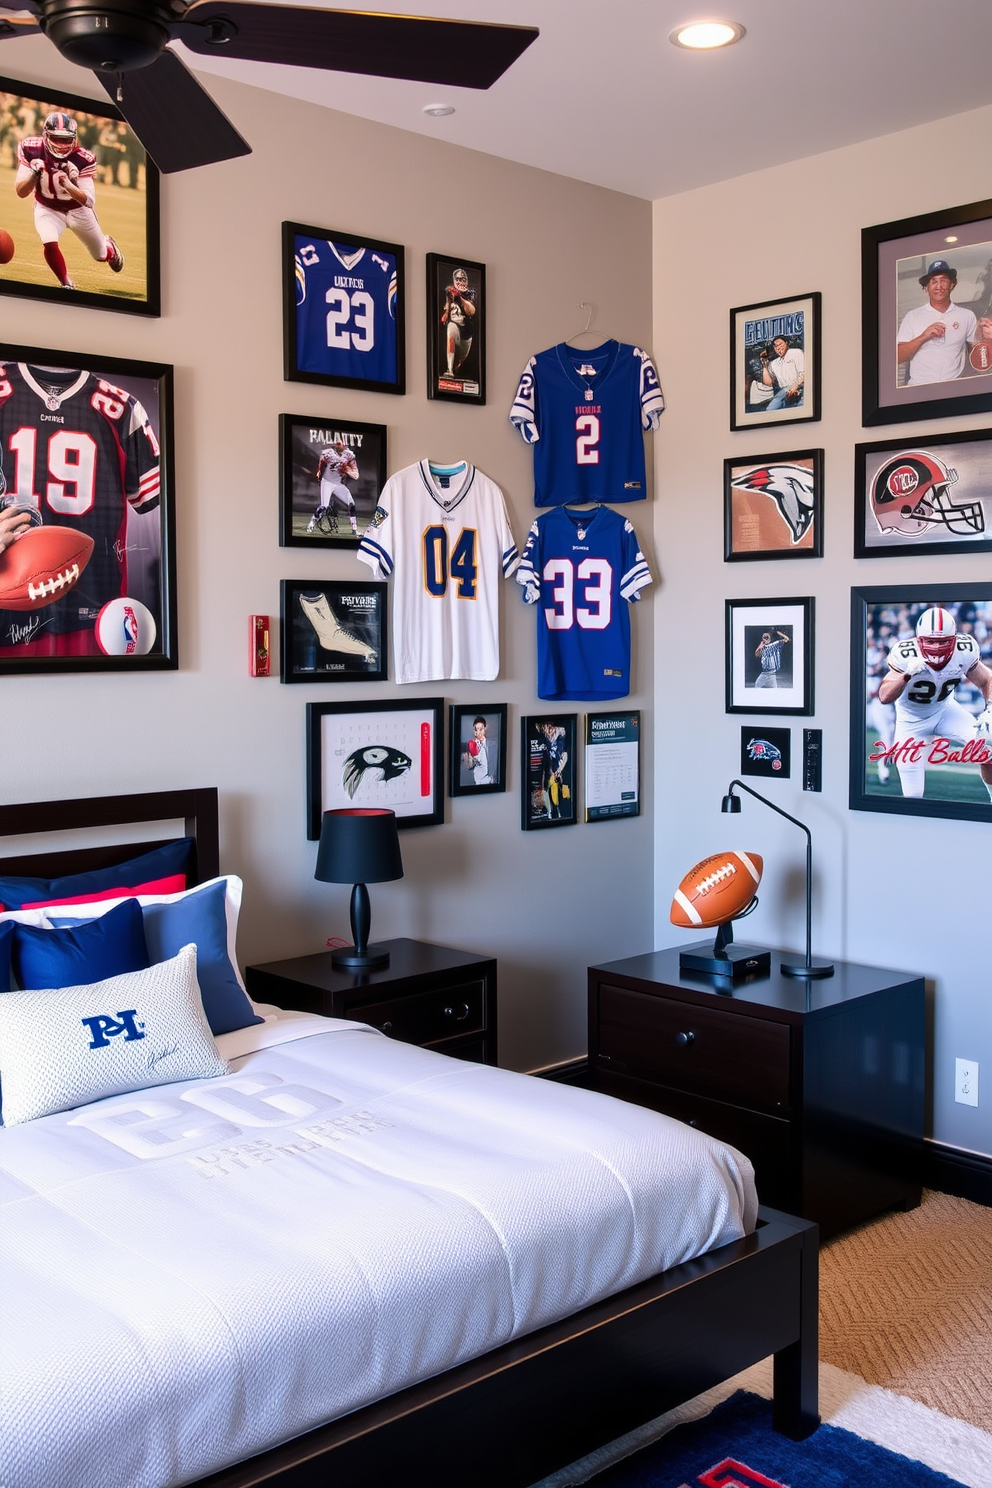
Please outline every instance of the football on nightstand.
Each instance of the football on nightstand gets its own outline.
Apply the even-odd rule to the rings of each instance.
[[[93,538],[74,528],[56,525],[45,525],[30,528],[0,553],[0,608],[23,611],[32,611],[48,605],[69,592],[79,579],[93,552]]]
[[[685,928],[716,927],[741,914],[754,896],[761,878],[763,861],[760,855],[736,851],[713,854],[698,863],[686,873],[675,892],[670,913],[671,923]]]

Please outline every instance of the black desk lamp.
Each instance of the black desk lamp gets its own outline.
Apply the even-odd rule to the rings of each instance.
[[[811,833],[804,824],[737,778],[730,783],[728,792],[722,799],[721,810],[725,813],[739,813],[741,809],[740,798],[734,794],[735,787],[740,788],[801,829],[806,834],[806,942],[805,957],[802,962],[782,960],[780,968],[784,975],[796,978],[822,978],[834,975],[834,964],[820,960],[814,961],[811,956],[811,900],[812,866]]]
[[[395,880],[404,876],[395,814],[392,810],[348,808],[323,812],[314,878],[324,882],[353,884],[350,906],[350,920],[354,946],[332,950],[332,963],[343,968],[365,970],[388,965],[390,952],[371,948],[368,943],[371,915],[367,883]]]

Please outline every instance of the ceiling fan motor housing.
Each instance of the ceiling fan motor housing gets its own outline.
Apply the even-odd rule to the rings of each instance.
[[[66,59],[84,67],[111,72],[126,72],[146,67],[156,60],[170,38],[168,9],[146,0],[120,0],[96,4],[91,0],[45,0],[39,25]]]

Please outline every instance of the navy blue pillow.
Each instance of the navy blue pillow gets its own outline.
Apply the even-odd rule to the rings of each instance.
[[[0,922],[0,994],[10,990],[10,966],[14,927],[12,921]]]
[[[197,974],[204,1010],[212,1032],[217,1035],[264,1022],[254,1011],[251,1003],[239,982],[229,956],[225,882],[221,880],[188,892],[172,904],[144,904],[142,909],[146,940],[153,964],[171,958],[191,941],[197,945]]]
[[[147,969],[150,963],[144,932],[141,908],[136,899],[128,899],[99,918],[73,927],[48,929],[13,923],[12,970],[18,984],[24,990],[50,989],[88,984],[121,974]]]
[[[20,909],[24,904],[88,894],[119,887],[135,887],[170,875],[188,873],[193,845],[192,837],[184,837],[116,865],[52,879],[36,878],[0,878],[0,906],[9,910]]]

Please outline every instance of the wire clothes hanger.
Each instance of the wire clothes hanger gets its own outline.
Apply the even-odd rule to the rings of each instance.
[[[589,330],[595,314],[595,306],[590,302],[579,302],[579,309],[587,311],[586,323],[584,327],[565,340],[565,345],[572,345],[579,337],[589,334],[599,337],[601,332]]]

